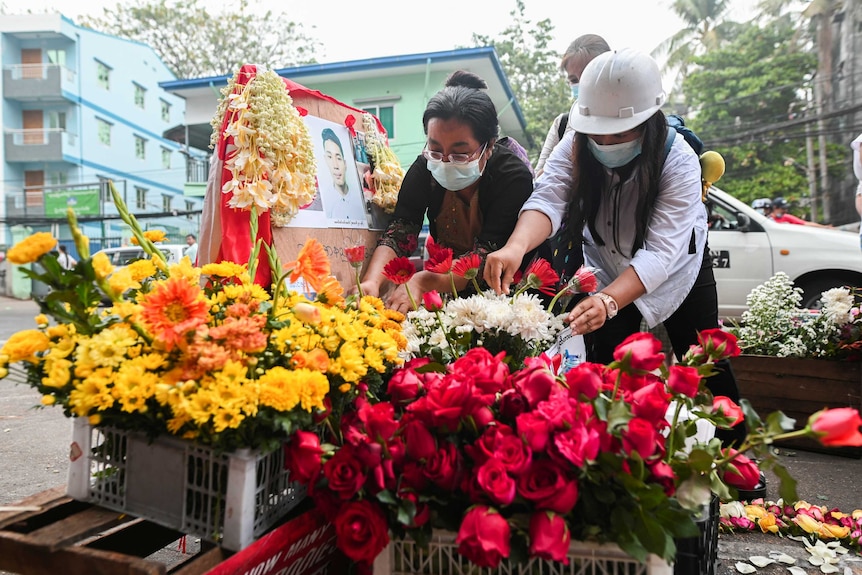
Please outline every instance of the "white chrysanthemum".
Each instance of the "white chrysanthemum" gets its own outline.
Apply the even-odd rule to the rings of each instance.
[[[854,304],[854,299],[848,288],[841,287],[831,289],[822,293],[821,298],[821,302],[822,312],[830,318],[832,322],[840,326],[853,320],[850,312]]]

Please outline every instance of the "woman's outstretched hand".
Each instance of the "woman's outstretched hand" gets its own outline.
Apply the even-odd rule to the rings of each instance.
[[[487,284],[498,294],[502,293],[508,294],[515,274],[519,268],[523,258],[524,253],[518,249],[507,244],[501,249],[491,253],[486,258],[483,277]]]

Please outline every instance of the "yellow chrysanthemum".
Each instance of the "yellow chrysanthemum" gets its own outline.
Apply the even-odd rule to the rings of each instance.
[[[49,232],[37,232],[17,244],[8,250],[6,255],[9,261],[15,264],[22,265],[32,263],[36,261],[43,255],[52,250],[57,245],[57,241]]]
[[[38,314],[34,319],[35,322],[38,327],[45,327],[49,324],[49,320],[47,316],[44,314]]]
[[[97,278],[103,280],[107,278],[113,272],[114,268],[110,261],[109,257],[104,252],[97,252],[92,259],[92,265]]]
[[[126,266],[112,273],[108,279],[108,284],[111,289],[117,296],[121,296],[127,291],[131,289],[140,289],[141,285],[138,281],[134,280],[130,271]]]
[[[48,358],[45,363],[44,368],[46,375],[41,379],[43,386],[54,388],[63,388],[71,381],[71,374],[72,362],[66,359],[57,358],[59,359]]]
[[[194,284],[198,284],[201,276],[201,269],[194,266],[188,257],[184,256],[179,263],[170,266],[169,271],[169,275],[172,277],[181,277]]]
[[[156,267],[150,259],[140,259],[132,262],[126,267],[127,268],[133,280],[137,282],[141,282],[150,277],[155,275],[156,271]]]
[[[340,376],[347,382],[355,383],[367,374],[367,370],[362,351],[359,347],[351,343],[344,343],[339,350],[338,357],[330,364],[329,373]]]
[[[213,416],[213,429],[217,434],[229,428],[235,429],[239,427],[239,426],[245,418],[245,415],[240,411],[236,409],[219,409]]]
[[[218,263],[212,263],[204,265],[201,269],[201,275],[220,277],[225,278],[240,277],[247,274],[247,264],[240,265],[232,262],[220,262]]]
[[[12,334],[0,350],[0,354],[9,356],[8,364],[20,361],[27,361],[34,364],[38,361],[36,354],[47,350],[50,346],[50,339],[46,334],[39,330],[25,330]]]
[[[148,230],[143,232],[143,236],[148,240],[154,243],[158,243],[163,242],[166,238],[166,233],[161,230]],[[131,243],[135,245],[140,245],[137,237],[133,236],[131,239]]]

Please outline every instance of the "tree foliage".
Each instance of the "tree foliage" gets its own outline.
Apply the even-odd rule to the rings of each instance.
[[[238,1],[235,6],[225,5],[222,12],[215,12],[196,0],[139,0],[135,3],[118,3],[112,8],[105,8],[101,16],[82,17],[82,25],[113,35],[149,44],[178,78],[190,78],[232,74],[241,64],[249,63],[278,68],[314,62],[318,43],[306,35],[300,25],[289,20],[286,14],[263,10],[256,2]]]
[[[473,34],[474,46],[494,46],[517,100],[520,104],[527,124],[526,130],[530,141],[521,143],[537,156],[553,120],[558,115],[571,107],[570,91],[559,69],[560,55],[549,47],[554,27],[550,19],[543,19],[535,24],[526,18],[524,0],[516,0],[516,8],[511,12],[512,22],[497,38]]]
[[[790,17],[786,16],[761,24],[752,22],[741,25],[740,33],[736,38],[694,59],[697,68],[687,76],[682,85],[686,101],[692,108],[687,121],[711,148],[722,153],[727,163],[727,171],[720,186],[747,203],[756,198],[783,196],[789,200],[804,197],[808,192],[805,128],[790,129],[787,124],[802,117],[807,105],[805,87],[810,84],[817,67],[816,55],[804,50]]]

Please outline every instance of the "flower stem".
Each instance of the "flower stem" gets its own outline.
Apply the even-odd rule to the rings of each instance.
[[[475,290],[477,294],[481,294],[483,292],[482,291],[476,278],[477,277],[472,277],[471,280],[474,286]]]
[[[416,302],[411,292],[407,283],[405,283],[404,286],[414,311],[418,310],[418,307]]]
[[[354,268],[355,276],[355,280],[359,297],[361,299],[365,296],[361,287],[360,276],[360,269],[357,267]]]
[[[669,464],[673,456],[676,451],[674,430],[676,430],[682,407],[681,403],[677,401],[669,436],[669,442],[666,455],[666,462]]]
[[[456,298],[458,297],[458,292],[456,287],[454,278],[454,274],[450,271],[448,275],[449,275],[451,286],[453,297]]]
[[[454,359],[456,353],[456,349],[453,342],[451,341],[450,336],[444,324],[443,320],[441,316],[440,310],[436,310],[435,313],[442,332],[449,346],[452,351],[452,355]]]

